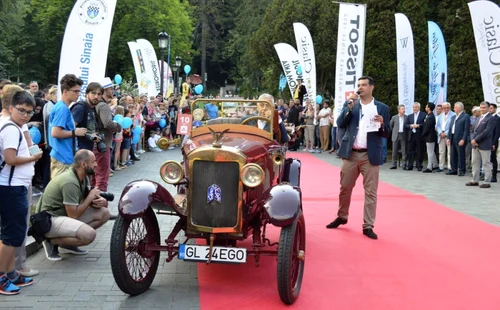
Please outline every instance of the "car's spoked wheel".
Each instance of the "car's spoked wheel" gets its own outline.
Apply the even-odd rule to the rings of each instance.
[[[132,220],[128,220],[120,216],[116,220],[113,229],[110,248],[111,265],[114,278],[119,288],[125,293],[132,295],[137,295],[142,293],[149,288],[156,274],[159,262],[160,255],[160,251],[147,251],[146,245],[160,245],[160,234],[157,219],[152,209],[148,208],[145,212],[142,217],[136,218]]]
[[[305,223],[303,214],[300,212],[295,222],[291,225],[281,229],[280,239],[278,249],[278,255],[277,278],[278,290],[281,300],[286,304],[293,304],[298,297],[300,290],[303,276],[305,261],[305,244],[306,238],[305,233]]]

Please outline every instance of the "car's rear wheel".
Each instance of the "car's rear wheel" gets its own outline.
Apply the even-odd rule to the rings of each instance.
[[[306,239],[305,230],[305,222],[304,217],[301,211],[292,225],[285,227],[281,229],[280,239],[278,249],[277,282],[279,295],[283,303],[290,305],[295,302],[299,295],[303,276],[305,261],[305,243]]]
[[[131,295],[138,295],[146,291],[150,286],[156,274],[160,257],[160,251],[147,251],[146,245],[160,245],[160,235],[158,223],[153,210],[149,207],[141,217],[136,218],[129,220],[121,216],[116,219],[111,236],[110,252],[112,272],[115,280],[119,288],[125,293]]]

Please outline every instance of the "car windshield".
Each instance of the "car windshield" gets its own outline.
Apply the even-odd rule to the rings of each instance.
[[[270,133],[272,129],[271,122],[273,118],[274,107],[268,101],[248,100],[206,100],[200,99],[191,103],[191,113],[193,117],[193,128],[218,124],[242,124],[257,127]]]

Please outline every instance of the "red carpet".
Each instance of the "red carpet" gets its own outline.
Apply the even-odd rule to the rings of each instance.
[[[306,221],[307,239],[306,260],[303,285],[299,299],[292,307],[281,304],[276,287],[276,263],[273,257],[262,257],[260,267],[254,267],[252,256],[245,265],[212,265],[198,264],[201,309],[282,309],[286,308],[303,309],[394,309],[398,310],[405,309],[500,309],[500,248],[498,244],[500,228],[488,224],[387,184],[379,184],[378,214],[375,228],[380,240],[371,240],[361,234],[363,197],[362,178],[358,179],[357,187],[353,195],[349,223],[336,230],[326,230],[325,225],[335,218],[339,188],[339,168],[329,165],[309,154],[293,153],[292,155],[302,160],[302,175],[303,205]],[[273,241],[277,241],[279,230],[272,228],[269,235]]]

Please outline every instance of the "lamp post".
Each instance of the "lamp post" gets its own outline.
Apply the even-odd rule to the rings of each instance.
[[[178,79],[179,73],[181,69],[182,62],[182,58],[180,56],[176,56],[175,60],[175,64],[174,68],[176,67],[177,69],[174,76],[175,80],[174,82],[177,87],[176,89],[178,89],[179,83]],[[176,94],[177,96],[177,93]]]
[[[162,97],[162,101],[163,103],[164,95],[164,88],[163,90],[164,84],[164,55],[165,50],[167,47],[169,37],[167,33],[163,31],[159,33],[158,37],[159,49],[160,47],[161,63],[160,67],[161,75],[161,79],[160,92]]]

